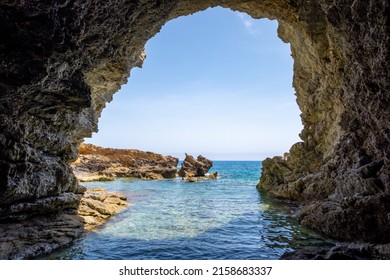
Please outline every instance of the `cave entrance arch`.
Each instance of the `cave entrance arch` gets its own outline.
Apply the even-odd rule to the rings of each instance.
[[[319,187],[311,175],[318,173],[322,165],[330,160],[334,154],[344,129],[340,125],[344,107],[343,90],[339,76],[344,61],[340,41],[331,39],[337,28],[337,16],[332,5],[326,8],[316,1],[291,1],[287,0],[273,1],[205,1],[195,3],[185,0],[174,2],[171,7],[166,3],[157,3],[139,7],[141,16],[145,21],[133,19],[133,26],[116,35],[113,45],[121,50],[110,56],[106,56],[84,73],[92,94],[91,109],[87,110],[88,118],[95,124],[106,102],[111,101],[113,95],[126,80],[129,73],[123,70],[142,65],[145,56],[143,49],[145,43],[156,34],[167,21],[217,6],[245,13],[256,19],[266,18],[277,20],[279,24],[278,35],[285,43],[290,43],[294,64],[293,85],[296,91],[298,105],[302,113],[301,117],[304,128],[300,134],[301,141],[292,147],[287,161],[279,157],[264,161],[261,180],[259,186],[275,196],[290,200],[324,200],[335,191],[336,185],[332,182]],[[317,226],[312,225],[322,218],[317,216],[304,223],[317,229],[321,229],[320,221]]]
[[[112,96],[126,81],[131,68],[142,63],[144,45],[167,21],[212,7],[219,6],[246,13],[255,18],[277,19],[280,25],[278,32],[281,39],[290,43],[294,62],[294,86],[304,128],[300,135],[303,142],[292,147],[287,163],[278,157],[264,162],[260,187],[275,196],[296,201],[302,205],[298,215],[302,223],[336,238],[362,241],[389,242],[390,234],[389,212],[390,172],[389,90],[389,4],[387,0],[336,0],[332,1],[318,0],[209,0],[201,1],[179,0],[144,0],[76,1],[3,1],[0,5],[1,58],[0,79],[1,94],[0,113],[0,218],[2,222],[27,220],[34,216],[54,214],[78,204],[77,183],[68,165],[77,157],[77,145],[94,131],[101,111]]]
[[[300,140],[298,135],[302,128],[299,117],[300,112],[297,106],[292,85],[292,59],[289,45],[282,42],[277,36],[277,22],[268,20],[255,20],[244,14],[221,8],[213,8],[196,14],[175,19],[166,24],[156,36],[149,40],[145,48],[146,58],[141,69],[132,69],[128,83],[120,88],[113,101],[103,110],[99,123],[99,132],[85,142],[105,147],[127,148],[131,147],[181,157],[186,152],[190,154],[201,154],[211,159],[240,160],[262,160],[268,156],[281,155],[288,150],[292,144]]]

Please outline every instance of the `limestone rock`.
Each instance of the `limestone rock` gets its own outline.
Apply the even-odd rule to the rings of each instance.
[[[59,211],[53,208],[48,214],[46,205],[50,205],[54,208],[58,203],[62,204],[67,202],[61,202],[61,198],[58,198],[56,202],[50,201],[54,198],[48,198],[48,200],[41,199],[33,203],[26,203],[19,206],[23,208],[23,211],[16,211],[19,215],[23,212],[26,216],[17,223],[3,221],[0,225],[0,259],[27,259],[50,253],[55,250],[66,247],[71,245],[75,238],[79,237],[83,232],[91,230],[101,225],[109,218],[123,210],[128,206],[127,199],[124,195],[108,192],[101,188],[86,189],[79,186],[80,197],[81,195],[80,204],[76,204],[77,209],[70,209]],[[75,201],[79,202],[79,198]],[[8,214],[10,218],[12,214]]]
[[[43,216],[34,217],[17,223],[2,223],[0,226],[0,259],[27,259],[50,253],[54,250],[69,246],[78,237],[84,232],[83,223],[83,219],[75,214],[75,210],[64,210],[59,212],[47,214]]]
[[[198,180],[199,179],[192,176],[185,176],[181,178],[183,179],[182,180],[189,182],[197,182]]]
[[[184,177],[196,177],[205,176],[205,175],[212,166],[212,161],[200,155],[199,155],[196,160],[193,156],[186,154],[185,153],[185,158],[178,173],[179,176]]]
[[[347,240],[389,243],[390,239],[390,119],[389,24],[389,0],[312,0],[308,1],[280,0],[249,1],[243,0],[210,0],[198,1],[182,0],[164,1],[144,0],[136,1],[124,0],[102,1],[81,0],[67,1],[7,1],[0,2],[1,50],[0,55],[0,214],[2,223],[9,223],[11,215],[17,218],[19,224],[38,222],[33,212],[23,217],[28,220],[20,221],[27,208],[17,206],[24,202],[47,205],[47,215],[56,215],[74,207],[74,200],[55,200],[63,194],[77,192],[78,184],[68,163],[77,159],[77,146],[97,129],[98,120],[105,105],[127,80],[131,68],[141,66],[145,57],[144,46],[169,20],[219,5],[236,11],[245,12],[255,18],[278,19],[278,33],[283,41],[290,43],[294,64],[294,86],[304,128],[300,135],[302,141],[293,146],[288,157],[270,159],[264,164],[259,187],[277,196],[301,204],[298,217],[303,224],[336,238]],[[3,236],[12,236],[12,226],[0,224]],[[55,208],[41,201],[52,197]]]
[[[321,248],[299,251],[289,252],[282,255],[281,259],[290,260],[390,260],[390,244],[377,244],[361,243],[363,244],[352,243],[348,244],[346,243],[344,244],[339,244],[327,249],[325,248]]]
[[[91,230],[104,223],[108,219],[112,216],[118,213],[124,209],[128,206],[127,199],[124,195],[109,192],[104,189],[100,188],[87,189],[87,190],[82,197],[77,212],[78,215],[83,218],[85,230]]]
[[[217,179],[218,177],[218,172],[213,172],[209,174],[208,177],[210,179]]]
[[[8,207],[4,207],[0,208],[0,221],[17,220],[21,221],[31,217],[40,215],[52,212],[57,212],[66,208],[76,208],[79,203],[79,198],[76,194],[72,193],[62,193],[61,195],[44,198],[40,198],[34,201],[30,202],[22,202],[16,203]]]
[[[80,152],[79,158],[74,162],[71,165],[77,178],[82,182],[91,181],[109,181],[113,180],[117,177],[132,177],[153,180],[158,180],[166,178],[174,178],[176,175],[178,159],[170,156],[165,156],[150,152],[145,152],[137,150],[116,149],[104,148],[90,144],[81,144],[79,148]]]

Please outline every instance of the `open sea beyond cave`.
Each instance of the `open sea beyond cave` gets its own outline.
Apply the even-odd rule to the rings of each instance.
[[[267,197],[256,189],[260,173],[261,162],[247,161],[217,161],[209,172],[218,171],[220,176],[217,180],[207,180],[191,183],[183,181],[179,178],[159,181],[147,181],[136,179],[120,179],[110,182],[101,182],[83,183],[88,187],[102,187],[111,191],[120,191],[127,196],[131,205],[123,212],[112,218],[103,226],[94,231],[85,234],[69,248],[49,255],[46,259],[212,259],[278,259],[283,253],[294,249],[333,245],[332,241],[301,226],[291,217],[292,208]]]

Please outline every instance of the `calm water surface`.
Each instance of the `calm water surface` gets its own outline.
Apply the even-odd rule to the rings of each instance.
[[[47,259],[250,259],[278,259],[284,252],[299,248],[330,244],[331,241],[299,225],[291,216],[291,210],[285,205],[261,195],[256,188],[260,173],[261,162],[225,162],[214,162],[214,167],[209,171],[218,171],[221,177],[217,180],[209,180],[193,183],[185,182],[178,178],[170,180],[152,181],[121,179],[111,182],[96,182],[84,184],[89,187],[102,187],[112,191],[120,191],[126,195],[132,205],[100,228],[84,235],[70,248],[50,255]]]

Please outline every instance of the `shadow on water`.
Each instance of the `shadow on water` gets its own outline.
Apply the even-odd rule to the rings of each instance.
[[[114,260],[127,259],[150,260],[156,259],[163,260],[175,259],[179,260],[236,259],[279,259],[283,253],[302,248],[330,247],[334,244],[332,240],[302,226],[291,215],[292,207],[259,193],[258,211],[252,212],[247,212],[219,227],[210,229],[191,238],[154,239],[148,240],[120,237],[112,238],[111,234],[102,234],[105,228],[109,227],[114,223],[118,223],[127,217],[129,213],[122,213],[102,227],[95,231],[87,233],[70,248],[53,254],[46,258],[53,259],[110,259]]]
[[[205,181],[198,184],[185,183],[180,180],[148,181],[133,180],[133,181],[119,180],[113,183],[106,183],[99,186],[112,190],[125,192],[133,205],[96,230],[85,234],[71,247],[44,257],[46,259],[162,259],[278,259],[283,253],[297,249],[317,247],[330,247],[334,242],[300,225],[292,216],[294,208],[291,206],[269,197],[255,188],[259,175],[259,162],[227,162],[214,164],[222,177],[218,180]]]
[[[320,246],[325,248],[334,246],[336,241],[322,234],[312,230],[300,224],[294,217],[296,210],[296,205],[270,197],[266,192],[259,190],[259,204],[261,208],[265,208],[262,218],[269,221],[272,226],[267,228],[267,238],[277,243],[282,241],[293,250],[304,249],[317,248]],[[290,249],[285,251],[291,251]],[[263,224],[263,222],[258,224]]]

